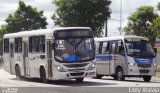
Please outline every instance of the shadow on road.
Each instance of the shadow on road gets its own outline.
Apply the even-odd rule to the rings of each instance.
[[[117,85],[117,83],[105,83],[99,82],[89,81],[85,81],[85,78],[84,81],[81,83],[76,82],[74,79],[70,79],[72,80],[49,80],[47,84],[53,85],[51,84],[55,85],[66,86],[78,87],[76,86],[94,86],[98,87],[99,86],[100,87],[106,85]],[[17,78],[12,78],[12,80],[22,81],[33,82],[38,83],[42,83],[43,84],[41,80],[37,78],[23,78],[19,80],[15,79]]]
[[[149,82],[144,82],[142,78],[127,78],[122,82],[131,82],[144,83],[160,83],[160,80],[152,80]],[[110,80],[117,81],[119,80],[115,80],[111,78],[102,78],[102,80]]]

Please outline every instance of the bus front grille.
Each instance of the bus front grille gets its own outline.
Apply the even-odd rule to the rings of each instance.
[[[137,64],[139,68],[139,72],[142,73],[149,73],[151,65],[152,64]]]
[[[84,68],[80,68],[76,69],[77,68],[73,69],[68,69],[68,71],[76,72],[77,71],[84,71],[86,69]]]
[[[70,73],[71,76],[81,76],[85,73],[83,72],[79,72],[81,73]]]
[[[65,64],[63,65],[69,68],[73,68],[80,67],[84,67],[88,65],[90,63],[85,63],[81,64]]]
[[[149,73],[149,70],[139,70],[140,73]]]
[[[151,67],[151,64],[137,64],[139,68],[140,67]]]

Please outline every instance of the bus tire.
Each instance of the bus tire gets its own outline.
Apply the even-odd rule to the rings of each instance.
[[[48,83],[48,80],[46,78],[46,72],[44,68],[41,68],[40,71],[40,78],[43,83]]]
[[[150,82],[152,76],[143,76],[144,83],[145,82]]]
[[[119,67],[116,71],[116,76],[117,80],[122,81],[126,80],[125,79],[125,77],[122,69],[120,68]]]
[[[84,78],[76,78],[76,82],[81,83],[83,82]]]
[[[101,79],[102,77],[102,75],[98,75],[97,73],[96,78],[97,79]]]
[[[112,77],[114,78],[112,79],[117,80],[117,76],[116,75]]]
[[[21,75],[19,66],[17,64],[15,67],[15,72],[17,80],[20,80],[21,79]]]

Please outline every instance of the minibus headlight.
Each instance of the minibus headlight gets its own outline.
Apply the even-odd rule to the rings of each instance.
[[[127,63],[132,66],[135,64],[131,62]]]
[[[66,71],[63,67],[59,66],[56,67],[59,72],[66,72]]]
[[[95,63],[93,63],[89,66],[88,70],[92,70],[96,67]]]
[[[153,63],[153,66],[157,66],[157,64],[155,63]]]

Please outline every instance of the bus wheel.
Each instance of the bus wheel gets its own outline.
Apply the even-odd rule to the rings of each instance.
[[[124,74],[122,69],[120,67],[116,72],[116,76],[117,80],[121,81],[125,80]]]
[[[40,73],[40,77],[43,83],[48,83],[48,80],[46,78],[46,72],[44,68],[41,68]]]
[[[143,76],[143,80],[146,82],[150,82],[151,78],[151,76]]]
[[[101,79],[102,77],[102,75],[98,75],[97,73],[96,77],[97,79]]]
[[[113,76],[113,79],[116,80],[117,80],[117,76]]]
[[[17,80],[21,79],[20,69],[18,65],[17,67],[16,65],[15,70]]]
[[[81,83],[83,82],[84,78],[76,78],[76,82]]]

